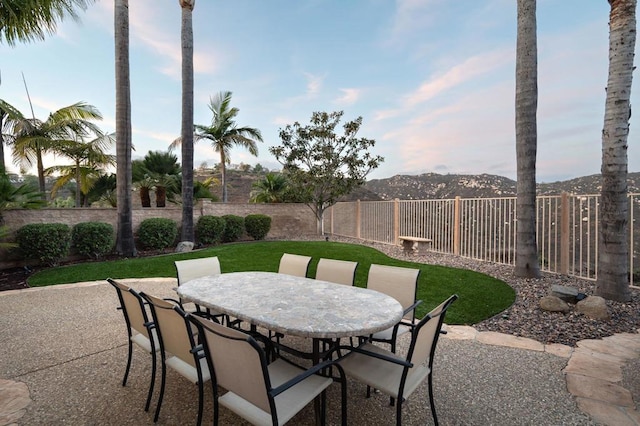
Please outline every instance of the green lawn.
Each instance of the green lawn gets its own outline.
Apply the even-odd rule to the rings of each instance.
[[[503,281],[473,271],[429,265],[394,259],[370,247],[354,244],[319,241],[261,241],[244,243],[227,244],[186,253],[103,262],[91,262],[48,269],[37,273],[29,278],[29,286],[42,286],[114,278],[175,277],[174,260],[219,256],[222,272],[251,271],[277,271],[280,258],[284,252],[309,256],[313,258],[307,275],[314,278],[318,260],[322,257],[359,262],[355,282],[358,287],[366,287],[367,275],[371,263],[416,268],[421,270],[418,292],[418,298],[423,300],[416,314],[421,317],[451,294],[458,294],[459,298],[448,311],[446,322],[450,324],[474,324],[507,309],[515,301],[515,291]]]

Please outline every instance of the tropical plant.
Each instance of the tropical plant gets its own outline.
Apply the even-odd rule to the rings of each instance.
[[[14,125],[14,139],[12,143],[13,161],[23,170],[36,165],[39,182],[39,189],[44,195],[45,189],[45,175],[42,157],[46,152],[50,152],[69,141],[79,139],[94,134],[101,134],[100,129],[92,121],[103,119],[100,113],[94,106],[80,102],[52,112],[44,122],[36,118],[24,119]]]
[[[116,193],[117,181],[116,175],[112,173],[113,174],[101,174],[95,181],[86,196],[89,205],[96,202],[102,203],[115,208],[117,205]]]
[[[182,241],[195,242],[193,215],[194,193],[192,189],[194,184],[193,159],[193,120],[194,100],[193,89],[194,85],[193,68],[193,38],[192,15],[196,0],[179,0],[182,14],[181,27],[182,71],[182,113],[181,128],[182,150],[182,202],[182,216],[181,237]]]
[[[362,117],[344,124],[344,135],[340,136],[336,135],[335,130],[343,115],[342,111],[330,113],[316,111],[312,115],[310,125],[302,126],[297,122],[280,130],[282,145],[271,147],[269,150],[284,167],[285,173],[292,188],[311,209],[316,217],[318,233],[323,234],[323,219],[325,210],[337,202],[339,198],[365,183],[365,179],[369,172],[377,167],[384,159],[380,156],[372,156],[367,150],[375,146],[375,140],[356,137],[362,123]]]
[[[3,100],[0,100],[0,173],[6,173],[6,166],[4,160],[4,144],[11,145],[15,139],[14,126],[25,119],[21,112],[10,104]]]
[[[245,148],[254,156],[258,155],[257,141],[263,142],[261,133],[258,129],[249,127],[238,127],[234,119],[239,114],[239,109],[230,107],[232,92],[228,91],[224,91],[219,93],[210,100],[209,108],[213,114],[212,120],[210,126],[199,125],[195,125],[195,141],[206,139],[210,141],[214,150],[220,154],[220,166],[222,193],[222,201],[227,203],[226,169],[226,165],[230,163],[230,150],[237,145]],[[172,143],[171,147],[173,148],[180,144],[182,140],[178,139]]]
[[[46,201],[42,200],[40,192],[34,187],[28,184],[23,184],[18,186],[14,186],[6,174],[0,173],[0,225],[3,224],[2,212],[11,209],[16,209],[21,208],[32,209],[44,207],[46,205]]]
[[[117,181],[117,227],[116,252],[127,257],[136,256],[136,249],[133,231],[132,198],[131,194],[132,184],[132,168],[131,164],[132,146],[130,85],[129,50],[129,5],[128,0],[115,0],[114,13],[115,68],[116,106],[116,149],[117,165],[116,169]]]
[[[636,0],[609,0],[610,6],[609,29],[609,69],[606,96],[604,125],[602,133],[602,183],[600,205],[601,225],[599,229],[600,248],[598,254],[598,274],[596,283],[595,294],[608,299],[624,302],[631,300],[629,284],[629,257],[628,230],[629,208],[627,192],[628,148],[629,120],[631,113],[630,99],[634,66],[634,53],[636,38]]]
[[[68,16],[77,21],[78,17],[75,8],[85,10],[89,4],[96,0],[3,0],[0,9],[0,39],[12,47],[17,42],[27,42],[44,39],[46,34],[54,34],[58,23]]]
[[[203,181],[194,181],[194,185],[193,196],[194,200],[207,199],[214,200],[214,201],[218,199],[217,196],[212,193],[211,190],[213,186],[217,186],[220,184],[219,180],[213,177],[209,177]]]
[[[536,178],[537,124],[536,120],[537,102],[537,56],[536,21],[536,0],[517,0],[517,11],[516,84],[515,111],[517,174],[517,196],[516,263],[514,272],[516,276],[531,278],[537,278],[541,275],[537,255],[536,232]]]
[[[286,177],[282,174],[271,173],[267,173],[262,180],[255,181],[252,185],[252,190],[250,194],[250,202],[255,203],[277,203],[286,202],[285,198],[289,187]]]
[[[58,190],[68,182],[74,181],[76,186],[75,193],[75,207],[88,206],[88,193],[98,179],[104,172],[104,168],[115,165],[115,157],[105,151],[115,143],[113,134],[101,135],[89,142],[79,141],[61,141],[52,151],[74,160],[74,165],[56,165],[45,169],[45,175],[59,175],[52,188],[51,197],[53,198]]]
[[[149,151],[143,160],[134,160],[132,167],[132,175],[134,184],[140,189],[140,194],[143,207],[150,207],[150,198],[149,191],[153,189],[156,194],[156,207],[165,207],[167,197],[173,202],[174,195],[180,192],[180,165],[177,161],[177,156],[169,152],[155,151]]]

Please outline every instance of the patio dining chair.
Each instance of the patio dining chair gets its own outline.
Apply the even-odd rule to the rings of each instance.
[[[156,354],[160,349],[157,335],[148,316],[144,300],[138,292],[127,286],[110,278],[106,279],[116,290],[120,304],[119,310],[122,310],[127,328],[128,338],[128,354],[127,363],[122,383],[123,388],[126,385],[132,362],[133,350],[133,344],[136,344],[147,352],[151,354],[152,364],[152,368],[149,389],[145,406],[145,411],[149,410],[150,403],[154,387],[156,370]]]
[[[216,385],[214,388],[214,425],[218,425],[218,411],[219,403],[255,425],[284,425],[313,400],[320,395],[320,420],[324,425],[326,402],[325,390],[334,382],[331,377],[320,376],[320,372],[333,365],[333,361],[325,361],[305,370],[288,362],[281,357],[269,363],[265,349],[250,335],[236,329],[230,328],[200,317],[190,316],[204,342],[205,352],[213,373],[213,380],[228,392],[218,397]],[[341,387],[342,425],[346,425],[347,418],[346,405],[346,381],[342,368],[337,366]],[[270,345],[269,340],[264,340],[264,345]]]
[[[321,258],[318,263],[316,273],[316,279],[350,286],[354,284],[355,273],[358,263],[358,262]]]
[[[418,269],[372,264],[369,271],[367,284],[367,288],[381,292],[395,298],[401,305],[403,309],[403,318],[398,324],[369,336],[369,340],[379,342],[386,343],[391,345],[391,352],[396,352],[396,342],[398,337],[410,331],[415,325],[415,309],[422,301],[416,299],[418,281],[420,270]]]
[[[198,399],[199,397],[197,424],[201,425],[203,410],[203,403],[204,383],[211,380],[210,371],[202,345],[197,344],[189,319],[189,315],[177,304],[141,292],[141,296],[149,302],[160,347],[161,363],[161,377],[160,390],[154,418],[154,422],[158,421],[164,394],[166,378],[166,368],[169,367],[193,383],[198,385]]]
[[[210,257],[182,260],[174,262],[177,275],[177,281],[178,287],[188,281],[206,276],[217,275],[221,274],[221,269],[219,260],[217,256]],[[222,313],[214,312],[209,309],[204,310],[199,305],[195,304],[195,308],[190,309],[186,309],[187,312],[205,316],[223,321],[225,317]],[[180,303],[184,306],[180,298]]]
[[[307,275],[309,264],[312,258],[308,256],[297,255],[295,254],[284,253],[280,259],[278,273],[286,274],[296,276],[302,277],[306,277]]]
[[[375,388],[397,400],[396,407],[396,425],[401,425],[402,404],[418,387],[427,378],[430,407],[435,425],[439,425],[434,402],[432,374],[435,349],[440,334],[445,332],[441,329],[448,308],[459,296],[452,295],[420,320],[412,331],[412,338],[406,357],[401,357],[369,342],[352,349],[349,353],[338,360],[338,365],[342,366],[346,374],[367,385],[367,397],[370,397],[370,387]]]

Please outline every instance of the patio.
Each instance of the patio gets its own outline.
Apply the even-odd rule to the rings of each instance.
[[[3,313],[3,326],[0,332],[0,378],[25,383],[29,389],[31,401],[22,417],[18,411],[13,419],[0,412],[0,424],[99,424],[104,425],[153,424],[153,413],[143,411],[150,370],[149,356],[136,347],[128,386],[122,387],[121,382],[126,360],[126,334],[122,314],[116,310],[117,298],[112,287],[103,281],[99,282],[0,293],[0,309]],[[485,424],[504,425],[527,424],[597,424],[580,411],[574,397],[568,390],[563,370],[571,349],[558,345],[547,348],[528,339],[508,339],[513,347],[481,343],[483,339],[471,338],[470,327],[451,327],[448,335],[440,340],[434,365],[434,394],[441,424]],[[195,421],[197,410],[197,388],[170,369],[159,424],[189,424]],[[394,411],[383,394],[366,399],[364,385],[349,382],[349,424],[385,424],[394,424]],[[403,415],[404,425],[432,424],[424,384],[405,405]],[[174,296],[175,279],[124,280],[134,287],[161,296]],[[338,388],[330,387],[327,410],[329,424],[339,424]],[[312,408],[308,407],[290,424],[313,424]],[[221,424],[243,424],[240,418],[221,408]],[[204,424],[211,424],[211,389],[206,387]],[[488,333],[485,340],[500,344],[497,333]]]

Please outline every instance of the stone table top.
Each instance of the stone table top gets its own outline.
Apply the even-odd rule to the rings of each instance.
[[[372,290],[272,272],[234,272],[200,278],[188,281],[177,288],[178,295],[184,299],[267,329],[287,335],[315,338],[335,338],[366,335],[389,328],[401,320],[403,313],[400,303],[388,295]]]

